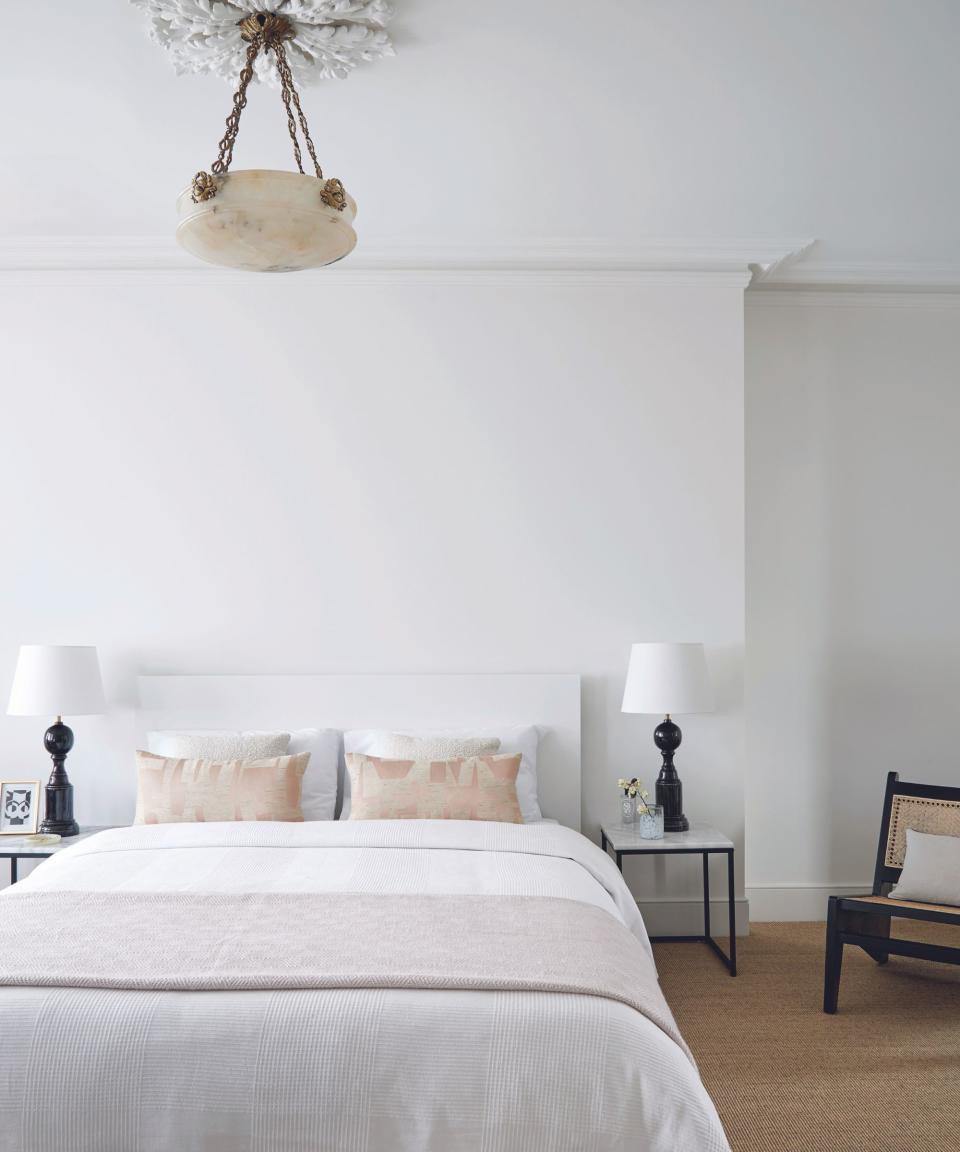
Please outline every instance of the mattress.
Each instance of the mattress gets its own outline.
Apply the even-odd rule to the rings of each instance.
[[[336,1152],[432,1150],[439,1152],[546,1152],[563,1149],[723,1152],[728,1146],[713,1105],[683,1049],[653,1022],[625,1003],[599,996],[535,991],[398,988],[334,988],[239,991],[145,991],[68,987],[0,987],[0,1107],[2,1152]],[[556,825],[511,825],[442,821],[171,825],[111,830],[58,853],[11,892],[230,893],[337,893],[544,897],[592,905],[624,924],[644,949],[650,949],[640,914],[611,859],[578,833]]]

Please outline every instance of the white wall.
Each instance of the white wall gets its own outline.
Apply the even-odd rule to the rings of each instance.
[[[0,290],[3,366],[0,477],[5,504],[5,557],[0,569],[0,683],[7,685],[21,641],[99,644],[112,715],[75,721],[77,748],[69,760],[81,823],[124,821],[132,816],[133,770],[122,710],[131,708],[135,672],[574,671],[584,676],[583,751],[585,832],[616,806],[613,781],[627,770],[656,776],[651,720],[619,714],[629,643],[642,638],[703,639],[719,678],[720,713],[687,721],[680,764],[690,817],[708,818],[742,840],[743,444],[742,292],[734,288],[536,287],[514,277],[480,287],[340,287],[334,278],[238,278],[236,285],[134,286],[108,274],[83,288],[39,283]],[[3,763],[20,775],[46,775],[41,720],[0,718]],[[677,868],[657,892],[694,896],[696,869]],[[635,864],[628,878],[643,893],[643,868]]]
[[[960,697],[960,536],[957,529],[960,500],[960,297],[768,294],[753,297],[747,309],[746,375],[747,455],[747,889],[754,919],[822,918],[828,890],[870,890],[885,776],[897,769],[905,779],[960,785],[955,715]]]

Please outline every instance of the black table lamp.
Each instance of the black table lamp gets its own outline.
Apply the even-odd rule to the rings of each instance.
[[[673,762],[682,737],[680,728],[670,717],[675,714],[709,712],[713,710],[711,686],[702,643],[637,643],[632,646],[622,706],[623,713],[662,715],[666,717],[654,729],[654,742],[662,755],[662,766],[656,784],[656,803],[663,806],[665,831],[687,831],[690,825],[683,811],[682,785]]]
[[[23,645],[20,651],[7,713],[14,716],[57,716],[44,735],[44,747],[53,760],[53,769],[46,788],[45,817],[40,827],[41,832],[58,834],[65,837],[76,835],[80,831],[73,814],[73,789],[63,765],[74,743],[73,731],[61,720],[63,715],[99,715],[106,709],[96,647]]]

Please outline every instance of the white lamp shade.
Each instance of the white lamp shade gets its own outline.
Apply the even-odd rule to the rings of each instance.
[[[713,710],[713,695],[703,645],[699,643],[637,643],[632,646],[622,705],[622,712],[658,715],[709,712]]]
[[[65,646],[23,645],[20,650],[7,713],[16,716],[64,716],[101,714],[106,708],[96,647],[89,646]]]

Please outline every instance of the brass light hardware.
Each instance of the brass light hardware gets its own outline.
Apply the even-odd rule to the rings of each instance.
[[[201,170],[194,178],[192,198],[196,204],[216,197],[218,185],[214,177],[226,174],[229,170],[238,133],[241,114],[247,103],[247,89],[252,78],[254,62],[260,51],[273,52],[281,83],[281,93],[286,112],[288,128],[298,169],[302,175],[304,170],[297,128],[298,121],[317,179],[325,180],[286,57],[284,41],[293,38],[294,32],[289,20],[281,14],[260,12],[246,17],[239,22],[242,38],[248,45],[245,62],[241,71],[232,109],[226,121],[226,131],[220,142],[217,158],[211,166],[211,174]],[[342,211],[346,203],[343,187],[339,180],[327,180],[321,192],[321,199],[330,206]]]
[[[180,221],[176,236],[183,247],[207,262],[253,271],[291,271],[325,266],[345,257],[355,247],[356,237],[352,224],[357,207],[339,179],[324,176],[290,68],[285,45],[297,35],[289,18],[274,12],[259,12],[245,16],[237,23],[247,48],[216,158],[208,170],[199,171],[178,201]],[[261,170],[231,171],[234,149],[259,53],[272,54],[276,66],[297,173]],[[313,172],[305,172],[302,145],[305,149]]]

